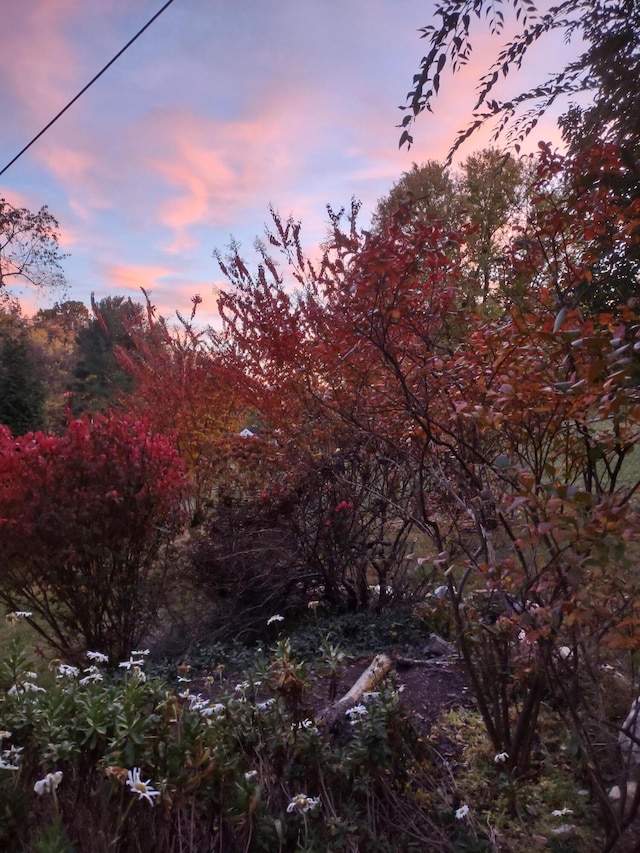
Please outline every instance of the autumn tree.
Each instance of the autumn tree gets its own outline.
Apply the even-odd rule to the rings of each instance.
[[[0,291],[14,283],[24,283],[41,288],[63,287],[65,281],[61,264],[65,256],[59,251],[59,224],[44,206],[35,214],[24,208],[17,208],[0,197]]]
[[[114,354],[118,366],[134,382],[135,390],[121,398],[125,407],[144,416],[155,430],[175,436],[177,448],[195,485],[192,495],[194,521],[202,520],[204,503],[209,499],[215,483],[213,458],[216,453],[216,444],[241,428],[245,420],[248,403],[242,381],[224,364],[219,353],[215,335],[210,329],[197,329],[194,321],[199,300],[195,297],[190,318],[178,314],[174,327],[158,314],[145,292],[145,306],[135,306],[125,323],[127,345],[116,344]]]
[[[379,200],[372,219],[372,227],[378,231],[388,226],[394,216],[403,218],[438,219],[450,231],[469,229],[464,243],[457,248],[460,252],[464,247],[465,265],[469,275],[470,291],[468,296],[485,304],[492,288],[496,291],[503,276],[503,246],[518,227],[521,231],[526,219],[527,201],[533,176],[529,164],[495,148],[488,148],[470,155],[456,171],[437,161],[429,161],[421,166],[415,165],[394,184],[388,195]]]
[[[437,220],[413,221],[398,217],[384,233],[362,232],[353,218],[346,225],[334,216],[334,242],[318,265],[311,264],[298,252],[295,228],[281,226],[268,241],[291,259],[298,292],[286,288],[272,261],[253,277],[239,258],[232,267],[235,289],[221,296],[221,312],[231,344],[264,397],[288,393],[304,411],[323,410],[330,425],[340,419],[352,442],[373,440],[412,477],[412,499],[398,504],[379,489],[378,498],[419,527],[432,545],[422,556],[447,584],[457,638],[495,752],[507,752],[512,772],[527,773],[543,697],[553,694],[588,756],[585,766],[613,837],[624,829],[626,818],[614,811],[606,796],[606,766],[598,745],[603,737],[610,757],[615,747],[597,662],[637,647],[640,641],[632,542],[640,530],[634,499],[640,485],[626,462],[640,439],[640,402],[633,374],[639,322],[632,303],[596,317],[580,309],[580,294],[608,244],[635,240],[637,206],[621,206],[606,193],[606,181],[585,192],[578,182],[587,165],[610,175],[625,168],[619,150],[605,145],[566,160],[543,148],[538,168],[548,190],[532,201],[531,236],[514,240],[508,253],[508,275],[528,281],[528,293],[497,321],[487,322],[459,298],[466,282],[460,254],[449,250],[466,235],[449,232]],[[575,190],[558,206],[554,182],[561,173]]]
[[[71,389],[74,383],[74,374],[80,355],[77,341],[77,337],[81,330],[87,328],[91,321],[90,312],[82,302],[75,300],[69,300],[61,303],[55,303],[51,308],[40,308],[27,324],[27,331],[39,372],[43,379],[47,390],[45,405],[46,429],[54,431],[64,428]]]
[[[268,246],[278,248],[290,263],[290,272],[299,289],[293,291],[281,270],[263,246],[263,262],[253,274],[236,252],[220,260],[232,286],[221,293],[219,303],[230,359],[243,374],[257,407],[283,447],[296,447],[296,486],[290,517],[296,536],[328,599],[363,607],[372,603],[367,578],[383,590],[400,581],[404,545],[412,527],[418,483],[402,442],[367,440],[368,422],[393,420],[379,362],[359,357],[360,345],[354,334],[354,319],[360,297],[346,281],[347,258],[361,249],[356,206],[352,208],[346,233],[342,229],[343,214],[331,214],[330,221],[338,248],[315,265],[305,259],[300,246],[298,223],[275,216]],[[399,291],[429,259],[423,250],[425,238],[442,227],[434,220],[415,221],[390,233],[370,237],[403,253],[405,268],[396,275]],[[459,264],[447,250],[456,242],[443,237],[439,260],[452,266],[452,280],[463,279]],[[432,331],[445,349],[460,331],[452,323]],[[428,299],[423,299],[417,322],[430,311]],[[366,400],[373,401],[366,411],[363,406]],[[403,532],[396,541],[392,532]]]

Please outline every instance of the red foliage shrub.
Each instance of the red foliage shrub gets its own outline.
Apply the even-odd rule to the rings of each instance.
[[[113,661],[127,654],[144,636],[156,612],[161,575],[156,568],[159,555],[183,525],[181,506],[185,485],[182,464],[170,438],[150,433],[145,421],[117,412],[102,416],[69,421],[66,431],[59,437],[36,432],[14,439],[5,427],[0,428],[0,598],[9,608],[33,611],[33,624],[59,652],[71,657],[83,647],[107,653]]]

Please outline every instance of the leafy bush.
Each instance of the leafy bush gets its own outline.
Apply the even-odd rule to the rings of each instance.
[[[182,525],[181,501],[185,486],[181,462],[169,438],[150,433],[144,421],[119,413],[70,421],[61,437],[37,432],[14,439],[6,428],[0,427],[0,560],[4,568],[0,579],[0,600],[13,611],[30,611],[32,624],[62,655],[72,658],[88,648],[100,649],[116,662],[146,634],[157,610],[163,579],[157,560]]]

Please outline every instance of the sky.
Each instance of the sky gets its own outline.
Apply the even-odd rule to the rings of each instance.
[[[480,29],[474,41],[473,61],[458,76],[446,78],[434,115],[424,115],[414,127],[414,147],[398,149],[400,111],[425,48],[417,30],[431,21],[432,0],[176,0],[55,124],[0,177],[0,195],[15,206],[38,210],[45,204],[59,222],[69,298],[88,301],[121,294],[141,301],[141,286],[151,292],[153,302],[165,317],[177,310],[188,313],[193,295],[202,296],[199,319],[215,324],[215,292],[225,283],[212,254],[236,238],[248,255],[269,218],[269,206],[302,221],[303,244],[311,252],[327,234],[326,206],[348,207],[353,197],[362,202],[362,223],[367,224],[377,201],[414,162],[445,158],[456,132],[469,122],[477,79],[505,40]],[[0,168],[7,164],[160,9],[165,0],[3,0],[1,36],[2,76],[0,82]],[[500,94],[516,93],[566,64],[568,48],[558,41],[543,44]],[[14,288],[27,313],[61,299],[61,293],[40,294]],[[539,139],[559,143],[555,112],[540,123],[527,145],[534,150]],[[463,158],[489,144],[489,132],[478,135],[460,151]]]

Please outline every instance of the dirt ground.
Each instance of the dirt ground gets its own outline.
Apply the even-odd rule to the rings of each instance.
[[[398,685],[403,687],[400,694],[400,703],[417,731],[424,733],[428,731],[442,712],[455,707],[471,707],[474,703],[471,689],[464,671],[456,656],[450,656],[421,660],[409,665],[402,662],[408,659],[402,658],[396,661],[390,675],[396,679]],[[349,666],[337,685],[337,699],[346,694],[372,660],[363,660]]]

